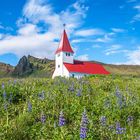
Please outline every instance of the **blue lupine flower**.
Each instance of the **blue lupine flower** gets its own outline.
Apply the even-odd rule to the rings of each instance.
[[[6,92],[4,90],[3,97],[5,101],[6,99]]]
[[[121,93],[118,88],[117,86],[116,88],[116,93],[115,93],[117,98],[117,102],[120,108],[122,108],[125,103],[126,102],[123,102],[124,99]]]
[[[126,129],[121,127],[119,122],[117,122],[116,125],[116,134],[124,134]]]
[[[104,126],[106,125],[106,120],[107,122],[106,116],[101,116],[100,121],[101,125]]]
[[[68,90],[72,92],[74,92],[74,84],[72,82],[72,84],[69,88]]]
[[[85,139],[87,136],[87,132],[88,128],[87,130],[88,121],[87,114],[86,115],[86,111],[85,109],[82,115],[81,123],[80,127],[81,125],[80,130],[80,137],[81,139]]]
[[[28,112],[31,112],[32,110],[32,105],[30,101],[28,101]]]
[[[46,117],[44,113],[42,111],[41,116],[41,122],[44,123],[45,123],[46,119]]]
[[[2,89],[6,88],[5,87],[4,83],[2,83]]]
[[[39,94],[39,98],[42,100],[44,100],[45,96],[45,92],[43,91]]]
[[[76,95],[76,96],[80,97],[81,95],[82,90],[80,89],[79,89]]]
[[[7,110],[8,105],[5,101],[4,105],[4,109]]]
[[[12,102],[12,93],[10,93],[10,96],[8,100],[11,105]]]
[[[62,111],[61,110],[59,117],[59,126],[64,126],[66,123],[64,115]]]
[[[127,121],[129,125],[133,123],[133,116],[128,116]]]

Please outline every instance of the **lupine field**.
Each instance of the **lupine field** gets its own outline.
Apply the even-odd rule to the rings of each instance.
[[[75,79],[71,79],[57,78],[53,80],[48,78],[40,79],[42,78],[30,79],[32,78],[22,79],[0,79],[0,140],[78,140],[82,139],[89,140],[140,140],[140,78],[124,77],[111,75],[109,76],[100,76],[86,77],[79,80]]]

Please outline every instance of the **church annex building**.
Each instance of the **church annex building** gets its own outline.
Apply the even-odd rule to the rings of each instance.
[[[60,43],[58,48],[55,53],[55,70],[53,74],[52,78],[59,76],[65,77],[67,78],[71,77],[80,78],[84,76],[93,75],[98,75],[96,74],[105,75],[110,74],[110,72],[109,72],[100,64],[84,61],[75,60],[74,57],[74,52],[69,42],[65,29],[64,29]]]

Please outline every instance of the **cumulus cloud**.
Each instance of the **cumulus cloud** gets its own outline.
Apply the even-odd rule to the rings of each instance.
[[[140,4],[138,4],[134,6],[133,9],[137,10],[137,13],[133,18],[131,22],[132,23],[138,21],[140,21]]]
[[[66,27],[69,34],[73,33],[75,29],[80,27],[83,20],[86,16],[86,11],[89,9],[79,0],[77,1],[71,5],[67,7],[67,9],[58,13],[56,13],[51,4],[50,4],[45,0],[28,0],[23,9],[23,16],[18,19],[17,24],[18,29],[17,31],[17,35],[5,35],[2,39],[2,35],[1,34],[0,45],[0,54],[12,53],[20,57],[24,55],[29,55],[27,54],[33,55],[37,57],[46,57],[50,59],[54,59],[54,53],[59,43],[55,40],[58,40],[62,31],[63,25],[64,22],[68,25]],[[46,26],[43,29],[37,24],[42,23]]]
[[[88,29],[84,30],[79,30],[74,33],[79,36],[85,36],[83,37],[87,36],[100,35],[101,35],[105,34],[103,30],[99,29]]]
[[[115,45],[110,46],[110,48],[105,50],[105,55],[109,55],[117,53],[124,52],[126,50],[119,50],[123,47],[122,46],[118,44],[113,44]]]
[[[121,33],[125,32],[125,30],[120,28],[112,28],[112,31],[116,33]]]
[[[89,58],[88,54],[84,54],[77,57],[78,60],[87,61],[89,60]]]
[[[129,53],[127,53],[127,54],[128,62],[127,60],[126,64],[139,65],[140,65],[140,48],[139,46],[137,50],[129,51]]]

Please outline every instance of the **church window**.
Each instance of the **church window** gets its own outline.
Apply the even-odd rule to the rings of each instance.
[[[58,68],[60,68],[60,65],[58,65]]]
[[[60,52],[58,55],[59,58],[60,54]]]
[[[73,73],[72,75],[73,79],[75,75]]]

